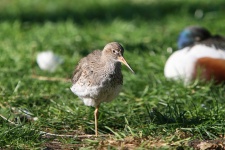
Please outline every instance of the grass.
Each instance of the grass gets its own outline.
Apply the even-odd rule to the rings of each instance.
[[[111,2],[106,0],[94,1],[82,1],[58,0],[54,1],[2,0],[0,8],[0,27],[1,31],[0,58],[0,115],[0,148],[5,149],[83,149],[120,149],[171,148],[181,148],[196,147],[195,141],[218,140],[224,138],[225,119],[224,90],[223,85],[202,84],[197,81],[185,88],[180,82],[169,81],[164,78],[163,73],[164,64],[169,55],[168,48],[177,49],[176,42],[179,32],[185,27],[191,25],[200,25],[206,27],[214,34],[218,33],[225,34],[224,27],[224,1],[220,0],[215,3],[208,1],[189,1],[185,2],[179,1],[142,1],[126,0],[122,2],[118,0]],[[33,74],[40,76],[62,78],[70,78],[74,68],[79,59],[95,49],[102,49],[107,42],[118,41],[125,47],[125,57],[136,73],[132,75],[128,69],[123,66],[124,88],[118,97],[110,103],[101,104],[99,118],[99,133],[111,136],[95,138],[76,137],[76,135],[85,135],[94,134],[94,123],[93,108],[85,106],[70,90],[71,83],[59,81],[44,81],[32,78]],[[53,73],[40,70],[36,63],[36,53],[49,49],[53,51],[64,59],[64,63]],[[74,135],[74,137],[65,137],[43,136],[43,132],[65,135]],[[203,17],[196,17],[195,10],[203,11]]]

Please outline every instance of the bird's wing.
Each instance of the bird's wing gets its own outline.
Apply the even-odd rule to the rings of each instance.
[[[202,44],[207,46],[216,48],[217,49],[225,50],[225,38],[221,36],[217,35],[214,36],[210,38],[196,43],[197,44]]]
[[[94,65],[100,60],[101,55],[101,51],[100,50],[96,50],[94,51],[85,57],[81,59],[76,67],[74,73],[73,71],[72,82],[73,84],[77,82],[81,76],[83,72],[84,73],[85,71],[85,75],[88,75],[93,72]]]

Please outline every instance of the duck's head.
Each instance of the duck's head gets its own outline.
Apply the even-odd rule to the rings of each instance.
[[[181,49],[188,46],[191,46],[197,42],[199,42],[207,39],[211,37],[211,33],[206,29],[202,27],[195,26],[191,26],[186,28],[180,33],[178,41],[178,48]]]

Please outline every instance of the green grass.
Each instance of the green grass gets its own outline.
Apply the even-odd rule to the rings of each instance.
[[[0,114],[10,121],[0,118],[0,149],[34,149],[55,148],[67,149],[72,148],[76,149],[81,148],[87,149],[102,148],[114,149],[121,148],[140,149],[157,147],[168,148],[186,148],[190,146],[192,141],[198,140],[202,141],[219,139],[225,136],[225,122],[224,87],[220,85],[202,84],[197,81],[185,88],[181,83],[166,80],[163,75],[164,64],[169,55],[167,48],[177,49],[176,42],[179,32],[185,27],[191,25],[200,25],[206,27],[214,34],[219,33],[225,35],[224,26],[225,1],[220,0],[215,2],[207,1],[197,1],[191,0],[186,2],[180,1],[142,1],[126,0],[122,2],[118,0],[111,2],[106,0],[94,1],[82,1],[58,0],[54,1],[2,0],[0,8],[0,40]],[[126,59],[136,73],[135,76],[123,65],[124,85],[123,90],[117,98],[110,103],[101,104],[99,118],[99,134],[110,134],[110,137],[86,138],[41,136],[40,131],[58,134],[69,135],[79,135],[94,134],[94,123],[93,108],[85,106],[70,90],[71,83],[59,81],[44,81],[32,78],[33,74],[40,76],[63,78],[70,78],[74,68],[79,59],[95,49],[102,49],[107,42],[118,41],[124,46]],[[64,63],[53,73],[40,70],[36,63],[36,53],[51,49],[64,59]],[[198,8],[204,12],[203,18],[197,18],[193,15]],[[23,110],[30,111],[32,118],[37,117],[37,121],[28,120]],[[16,123],[12,125],[9,121]]]

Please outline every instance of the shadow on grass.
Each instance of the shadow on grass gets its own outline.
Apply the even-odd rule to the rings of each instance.
[[[136,19],[151,20],[151,21],[163,19],[165,17],[169,15],[181,15],[185,13],[193,15],[197,9],[201,9],[204,13],[213,11],[215,12],[224,11],[225,1],[217,1],[217,3],[210,3],[202,1],[201,2],[191,1],[189,3],[185,3],[182,1],[165,1],[146,3],[136,3],[128,1],[118,1],[110,2],[104,5],[96,2],[92,5],[82,6],[76,6],[77,2],[73,1],[66,1],[62,3],[58,1],[45,5],[45,2],[41,2],[37,3],[33,2],[21,2],[20,1],[18,5],[15,1],[10,1],[12,3],[8,2],[0,8],[0,16],[1,20],[19,20],[23,22],[35,22],[54,21],[52,22],[64,20],[71,19],[78,24],[86,23],[89,21],[94,21],[109,22],[115,18],[120,18],[124,20],[131,20]],[[8,9],[11,9],[11,11],[4,11]],[[12,6],[15,2],[16,6]]]
[[[169,113],[162,113],[158,110],[155,108],[153,108],[152,111],[149,112],[149,117],[152,118],[153,122],[159,125],[164,124],[177,124],[178,126],[187,127],[191,125],[196,125],[206,121],[206,120],[201,118],[201,117],[196,116],[196,117],[189,118],[189,119],[185,117],[186,111],[178,112],[173,110],[169,110]],[[168,105],[168,109],[170,109],[173,107],[169,106]]]
[[[55,96],[43,97],[35,97],[29,98],[25,100],[25,99],[20,97],[16,98],[17,99],[13,102],[12,103],[13,106],[16,107],[20,107],[22,105],[26,105],[30,107],[30,108],[38,106],[44,107],[48,107],[49,103],[50,105],[51,103],[49,99],[53,98],[57,98],[57,96],[53,95]]]

